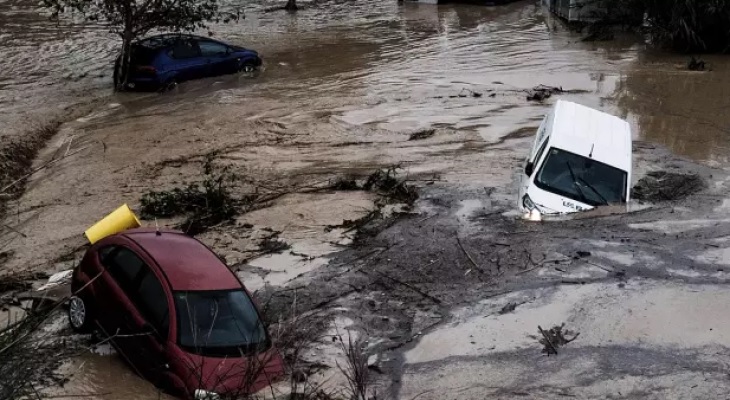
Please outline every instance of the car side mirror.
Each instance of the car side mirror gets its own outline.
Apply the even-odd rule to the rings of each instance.
[[[531,176],[534,171],[534,165],[532,162],[528,162],[525,167],[525,173],[527,176]]]

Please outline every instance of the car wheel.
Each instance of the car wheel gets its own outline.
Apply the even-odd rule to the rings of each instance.
[[[173,78],[172,78],[162,85],[162,91],[164,92],[168,92],[173,90],[177,88],[179,84],[177,80]]]
[[[240,65],[239,70],[241,72],[248,73],[252,73],[256,70],[256,66],[254,62],[252,61],[245,61]]]
[[[91,311],[86,302],[80,296],[72,296],[69,301],[68,314],[70,324],[73,330],[80,333],[87,333],[91,331]]]

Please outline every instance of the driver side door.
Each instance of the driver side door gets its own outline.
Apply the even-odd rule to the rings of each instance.
[[[521,202],[524,195],[526,194],[533,177],[539,166],[538,164],[543,155],[549,139],[549,135],[547,129],[548,121],[551,115],[547,115],[543,120],[537,131],[536,138],[531,151],[526,160],[523,171],[520,175],[519,200]]]
[[[207,76],[218,76],[237,72],[237,60],[231,56],[232,50],[227,46],[218,42],[207,40],[200,40],[199,45],[202,56],[206,59],[207,71],[206,70]]]

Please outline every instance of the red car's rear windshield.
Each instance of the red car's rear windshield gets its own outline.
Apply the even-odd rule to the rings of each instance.
[[[250,297],[244,290],[227,290],[225,291],[183,291],[174,293],[178,319],[178,344],[188,351],[197,354],[214,357],[237,356],[254,353],[268,349],[269,343],[265,328]]]

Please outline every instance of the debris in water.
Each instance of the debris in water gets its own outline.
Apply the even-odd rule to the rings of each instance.
[[[449,98],[465,98],[470,96],[474,98],[481,98],[483,95],[483,93],[474,91],[466,88],[464,88],[456,95],[450,95]]]
[[[502,315],[513,312],[516,309],[517,305],[516,303],[510,302],[500,309],[499,314]]]
[[[634,193],[634,198],[641,201],[656,202],[678,200],[698,192],[705,188],[705,183],[699,175],[695,174],[684,174],[660,171],[655,171],[649,173],[638,182],[633,189]]]
[[[544,346],[542,353],[549,355],[558,355],[558,348],[576,340],[580,333],[574,333],[569,330],[563,330],[565,326],[564,323],[559,326],[555,326],[547,331],[538,325],[539,333],[543,336],[538,342]],[[567,339],[565,335],[574,336],[570,339]]]
[[[31,288],[33,281],[48,278],[48,274],[41,272],[35,273],[20,273],[4,275],[0,276],[0,293],[27,290]]]
[[[37,290],[40,291],[46,290],[63,284],[70,283],[71,278],[74,270],[66,270],[54,274],[49,278],[47,283],[39,287]]]
[[[348,176],[339,178],[330,184],[330,188],[334,190],[345,191],[357,191],[362,189],[358,184],[356,178]]]
[[[11,258],[14,253],[15,252],[9,251],[3,251],[1,252],[0,253],[0,265],[4,263],[9,259]]]
[[[263,239],[259,246],[262,252],[266,254],[280,253],[291,248],[291,245],[287,243],[278,237],[279,233],[275,232],[274,234]]]
[[[706,66],[706,64],[703,60],[699,60],[697,59],[693,56],[689,62],[687,68],[691,71],[704,71]]]
[[[426,139],[431,137],[435,135],[435,129],[423,129],[412,133],[409,138],[409,141],[420,140]]]
[[[238,213],[237,206],[241,204],[252,204],[255,196],[248,196],[242,199],[234,199],[230,193],[229,187],[236,177],[225,168],[217,169],[212,165],[212,158],[207,158],[204,164],[204,180],[200,182],[190,183],[186,187],[176,188],[166,191],[151,191],[144,194],[140,200],[141,206],[140,212],[143,219],[166,218],[183,215],[187,218],[179,227],[187,233],[193,235],[203,232],[209,227],[229,220]]]
[[[549,98],[554,94],[564,93],[563,87],[556,87],[543,85],[539,85],[526,92],[528,93],[527,98],[528,101],[542,101]]]
[[[419,197],[416,189],[406,183],[407,177],[401,180],[397,179],[399,166],[393,166],[386,169],[382,169],[375,172],[369,176],[363,186],[363,190],[374,190],[378,192],[383,196],[391,200],[404,203],[411,206]]]

